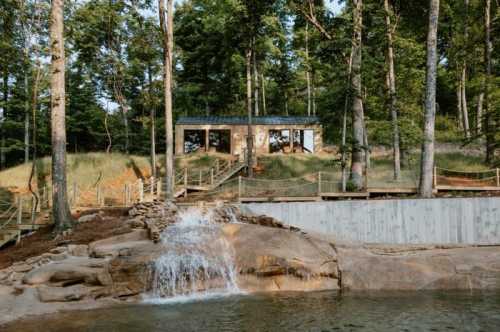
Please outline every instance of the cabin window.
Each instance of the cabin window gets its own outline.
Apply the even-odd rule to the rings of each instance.
[[[314,130],[294,130],[293,139],[293,143],[294,151],[292,152],[299,153],[314,153]]]
[[[269,130],[269,153],[279,153],[281,152],[286,153],[290,152],[290,130],[286,129],[287,130]]]
[[[191,153],[199,151],[206,151],[206,130],[184,130],[184,153]]]
[[[231,130],[209,130],[209,151],[230,154],[231,152]]]

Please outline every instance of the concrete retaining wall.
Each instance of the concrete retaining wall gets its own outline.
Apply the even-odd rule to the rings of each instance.
[[[334,235],[338,240],[349,241],[357,241],[369,243],[412,244],[500,244],[500,197],[488,198],[419,199],[355,201],[284,203],[258,203],[242,204],[242,209],[252,213],[269,215],[287,224],[307,230]]]

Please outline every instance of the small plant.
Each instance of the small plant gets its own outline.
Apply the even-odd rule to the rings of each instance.
[[[352,180],[348,180],[346,183],[346,191],[349,192],[353,192],[357,191],[357,190],[356,186]]]

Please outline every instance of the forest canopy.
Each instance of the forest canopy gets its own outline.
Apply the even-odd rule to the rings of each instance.
[[[253,51],[252,68],[254,112],[260,115],[318,115],[324,126],[324,141],[330,144],[341,144],[342,123],[346,99],[350,92],[348,68],[353,30],[353,10],[351,1],[339,2],[276,0],[187,0],[176,2],[174,16],[174,57],[173,110],[174,120],[182,115],[246,115],[246,49],[250,43]],[[67,148],[68,152],[115,151],[147,155],[150,151],[152,111],[156,116],[157,150],[164,151],[165,133],[163,117],[162,39],[157,14],[157,2],[149,0],[88,0],[84,1],[67,1],[64,14],[66,65],[66,110]],[[39,155],[50,155],[50,111],[48,30],[50,0],[3,0],[0,5],[0,50],[1,168],[30,160],[34,119]],[[438,33],[438,47],[436,140],[479,145],[486,137],[482,104],[485,78],[485,57],[484,0],[442,1]],[[422,136],[426,64],[426,43],[429,3],[424,0],[407,1],[391,0],[390,21],[392,25],[394,67],[401,151],[419,146]],[[391,118],[387,78],[387,14],[382,0],[364,0],[362,15],[363,28],[362,39],[361,93],[369,145],[392,145]],[[489,103],[494,125],[489,127],[498,148],[500,115],[500,49],[500,13],[497,1],[491,1],[492,77],[490,81]]]

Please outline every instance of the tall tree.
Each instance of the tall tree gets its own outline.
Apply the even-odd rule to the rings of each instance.
[[[50,29],[51,73],[51,114],[52,136],[52,183],[53,217],[57,233],[60,233],[72,227],[73,223],[67,199],[66,162],[66,137],[65,114],[65,63],[63,10],[64,6],[64,0],[52,0],[51,6]]]
[[[484,128],[486,139],[486,162],[490,164],[493,160],[495,147],[495,129],[493,125],[494,120],[492,115],[493,111],[490,104],[490,91],[492,67],[492,48],[493,50],[491,39],[491,0],[485,0],[484,19],[484,29],[485,33],[484,52],[485,72],[484,91]]]
[[[252,57],[252,48],[250,44],[246,51],[246,86],[247,92],[246,97],[247,115],[248,119],[247,124],[247,157],[246,155],[247,163],[247,171],[249,177],[253,177],[253,143],[252,120],[252,71],[251,67]]]
[[[166,174],[166,194],[167,200],[174,200],[174,167],[173,144],[173,132],[172,87],[173,59],[173,0],[163,0],[159,0],[159,9],[160,25],[162,33],[163,41],[164,86],[165,110],[166,152],[165,156]],[[165,1],[167,2],[167,8],[165,8]]]
[[[393,143],[393,155],[394,175],[394,179],[399,179],[400,175],[400,162],[399,133],[398,116],[397,101],[394,62],[393,37],[393,30],[394,28],[391,23],[391,11],[389,3],[389,0],[384,0],[385,17],[386,21],[387,47],[387,78],[389,97],[389,105],[392,123],[392,127],[393,135],[392,139]]]
[[[362,0],[353,0],[353,21],[354,27],[352,41],[352,75],[351,79],[352,101],[352,120],[353,132],[351,170],[351,179],[356,190],[360,190],[364,187],[363,174],[364,122],[361,77],[362,53],[362,13],[363,5]]]
[[[436,103],[437,58],[438,60],[437,47],[437,36],[439,16],[439,0],[430,0],[427,42],[426,87],[424,123],[424,133],[421,156],[421,164],[419,190],[419,196],[426,198],[432,197],[433,193],[433,183],[434,151],[435,135],[434,131],[435,127]]]

